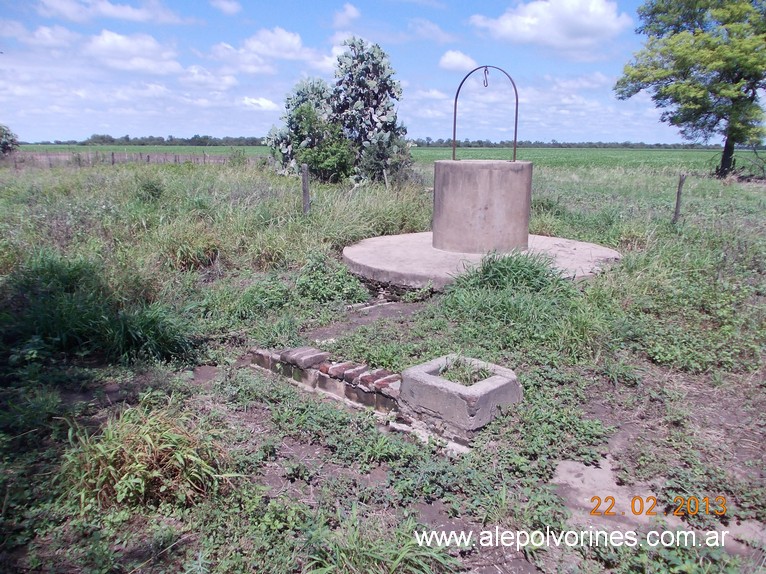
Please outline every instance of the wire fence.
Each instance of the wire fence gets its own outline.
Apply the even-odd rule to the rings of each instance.
[[[84,151],[80,152],[40,152],[18,151],[4,161],[18,169],[27,168],[50,168],[62,166],[83,167],[90,167],[100,165],[112,165],[133,163],[154,164],[214,164],[218,165],[229,164],[241,165],[251,163],[263,162],[266,158],[259,156],[248,157],[243,154],[228,154],[189,153],[185,154],[171,153],[115,152]]]

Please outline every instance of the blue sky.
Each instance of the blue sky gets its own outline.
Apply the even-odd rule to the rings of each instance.
[[[378,44],[387,52],[405,91],[397,111],[411,138],[451,138],[452,108],[455,91],[466,72],[481,64],[503,67],[515,80],[520,95],[519,140],[682,142],[676,130],[659,122],[659,113],[645,94],[618,102],[611,87],[644,39],[636,34],[638,0],[523,0],[474,2],[445,0],[305,1],[177,0],[0,0],[0,123],[10,126],[25,141],[83,139],[95,133],[117,136],[265,135],[272,126],[279,123],[285,96],[301,78],[315,76],[331,80],[336,57],[345,38],[355,35]],[[487,89],[478,71],[464,87],[459,102],[458,139],[510,140],[513,135],[513,93],[506,78],[491,72]]]

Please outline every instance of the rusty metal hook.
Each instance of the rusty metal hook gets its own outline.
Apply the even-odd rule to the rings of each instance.
[[[468,73],[461,82],[456,92],[454,103],[453,119],[452,150],[452,161],[456,160],[456,135],[457,107],[459,94],[462,87],[466,80],[475,72],[481,69],[484,71],[484,79],[483,83],[484,87],[488,87],[488,77],[490,68],[495,69],[506,75],[513,87],[515,98],[514,132],[513,149],[513,161],[516,161],[517,145],[518,111],[518,107],[519,101],[517,88],[515,82],[505,70],[495,66],[479,66]]]

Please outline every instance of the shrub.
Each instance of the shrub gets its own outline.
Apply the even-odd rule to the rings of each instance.
[[[309,257],[307,263],[300,271],[296,283],[296,291],[298,296],[312,301],[321,303],[333,301],[362,302],[369,299],[369,293],[357,278],[352,275],[343,265],[323,254],[314,254]]]
[[[345,44],[347,50],[339,56],[335,73],[336,82],[333,90],[321,79],[303,80],[285,101],[284,127],[272,129],[267,137],[267,143],[284,171],[294,170],[299,162],[306,163],[313,174],[323,180],[339,179],[350,175],[353,167],[359,177],[380,180],[387,178],[399,179],[411,164],[409,149],[404,140],[406,128],[397,121],[396,102],[402,95],[400,83],[396,80],[387,55],[378,45],[369,45],[363,39],[351,38]]]
[[[296,111],[297,120],[300,124],[300,130],[297,136],[301,143],[295,153],[297,163],[306,163],[311,173],[323,181],[340,180],[347,178],[352,172],[354,164],[354,153],[351,143],[342,136],[340,125],[323,120],[310,104],[303,104]]]
[[[459,288],[484,288],[495,290],[510,288],[521,291],[530,292],[538,292],[555,287],[564,288],[571,286],[571,282],[564,279],[559,271],[552,267],[550,259],[543,255],[532,255],[519,253],[507,255],[500,255],[492,253],[483,258],[479,267],[471,272],[458,277],[454,285]]]
[[[4,285],[0,286],[0,302],[7,312],[0,313],[0,348],[23,348],[32,342],[50,352],[82,356],[99,355],[110,359],[141,358],[166,359],[185,356],[191,353],[192,343],[185,326],[171,310],[158,304],[147,304],[144,300],[124,301],[113,290],[104,278],[104,271],[100,265],[83,258],[67,259],[55,253],[44,251],[35,254],[15,269]]]
[[[20,146],[16,134],[10,130],[7,126],[0,124],[0,156],[6,156],[16,151]]]
[[[63,456],[63,464],[57,479],[69,486],[68,494],[76,496],[84,508],[91,501],[102,507],[120,503],[131,505],[154,504],[166,501],[188,504],[195,502],[217,489],[222,480],[227,480],[229,476],[218,473],[225,460],[225,452],[196,426],[189,413],[179,412],[170,406],[152,409],[143,401],[138,406],[126,408],[122,413],[109,419],[99,435],[89,435],[77,426],[71,427],[69,434],[70,446]]]

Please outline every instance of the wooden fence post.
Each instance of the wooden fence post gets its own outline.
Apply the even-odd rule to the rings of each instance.
[[[671,221],[672,224],[676,224],[680,218],[681,212],[681,205],[682,189],[686,178],[686,174],[680,174],[676,197],[675,209],[673,217]]]
[[[301,165],[302,177],[302,184],[303,206],[303,211],[304,215],[309,213],[310,205],[309,182],[309,177],[308,166],[305,162]]]

